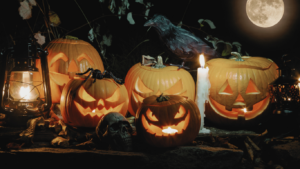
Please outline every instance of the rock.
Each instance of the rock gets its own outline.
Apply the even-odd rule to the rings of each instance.
[[[295,168],[299,169],[300,163],[300,142],[298,141],[294,141],[289,143],[277,145],[272,147],[272,153],[274,156],[274,157],[278,164],[280,164],[284,167],[282,168]]]
[[[190,169],[195,168],[200,169],[198,168],[205,169],[214,169],[231,168],[239,162],[243,155],[243,151],[241,150],[230,149],[218,147],[210,147],[202,145],[197,146],[184,146],[176,148],[172,150],[167,151],[161,154],[157,154],[149,158],[151,162],[150,161],[151,168],[170,168],[174,169],[179,168],[188,168]]]

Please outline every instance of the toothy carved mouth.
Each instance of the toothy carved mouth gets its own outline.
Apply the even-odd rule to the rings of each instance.
[[[246,119],[244,120],[249,120],[254,118],[261,114],[264,110],[268,107],[269,103],[270,96],[267,96],[266,98],[253,105],[252,111],[250,108],[250,111],[244,112],[244,108],[232,108],[232,110],[231,111],[227,110],[225,106],[223,105],[222,105],[210,97],[209,98],[209,103],[211,107],[215,112],[216,113],[225,118],[232,119],[238,119],[238,117],[242,117]]]
[[[84,108],[77,102],[75,100],[74,103],[76,107],[84,116],[89,115],[92,117],[96,116],[101,117],[101,116],[106,114],[110,112],[120,112],[123,107],[123,106],[125,102],[122,103],[115,107],[109,107],[108,109],[105,107],[104,107],[101,109],[98,108],[98,107],[94,109],[95,111],[96,112],[91,112],[93,111],[90,107]]]
[[[188,109],[188,114],[187,114],[185,119],[178,123],[177,125],[165,126],[162,128],[159,127],[155,125],[149,123],[146,119],[143,113],[142,117],[142,122],[143,126],[147,131],[149,133],[156,136],[165,136],[178,134],[182,134],[184,130],[186,130],[188,123],[190,119],[190,112]],[[171,134],[163,132],[162,130],[167,129],[169,127],[178,131],[179,132],[171,133]]]

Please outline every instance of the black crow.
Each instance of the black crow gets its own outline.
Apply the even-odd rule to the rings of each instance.
[[[184,62],[200,55],[201,54],[203,54],[211,56],[217,56],[219,55],[215,50],[210,47],[203,41],[190,32],[186,30],[176,26],[171,23],[165,16],[156,14],[149,20],[143,25],[146,26],[150,26],[155,28],[155,29],[158,33],[160,38],[171,51],[173,53],[183,60],[182,65],[176,65],[180,67],[178,68],[184,67]]]

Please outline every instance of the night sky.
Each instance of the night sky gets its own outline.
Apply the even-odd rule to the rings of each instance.
[[[296,0],[284,0],[285,10],[284,15],[280,22],[274,26],[269,28],[261,28],[254,25],[247,17],[245,8],[246,6],[246,0],[166,0],[162,1],[158,0],[152,0],[153,6],[150,11],[150,17],[157,13],[163,14],[175,24],[179,23],[184,15],[183,24],[191,27],[182,26],[182,28],[189,30],[202,39],[207,36],[205,33],[190,27],[201,28],[197,19],[208,19],[214,22],[216,29],[212,30],[205,24],[202,30],[213,36],[228,42],[238,42],[242,44],[242,54],[246,51],[252,56],[261,56],[273,59],[276,63],[280,62],[280,57],[284,54],[290,54],[296,58],[295,64],[300,59],[298,49],[300,45],[299,41],[300,19],[300,2]],[[134,0],[129,0],[130,4],[129,11],[133,13],[133,17],[136,23],[135,25],[130,25],[124,15],[120,21],[116,16],[108,16],[97,20],[91,23],[94,26],[100,23],[100,34],[105,34],[109,33],[113,35],[113,40],[111,49],[108,48],[109,51],[115,51],[122,55],[122,51],[118,45],[122,43],[126,44],[131,43],[134,38],[138,37],[136,44],[143,40],[148,38],[153,41],[159,41],[157,33],[152,29],[147,33],[148,28],[143,26],[146,20],[143,16],[145,10],[143,5],[135,2]],[[57,30],[63,34],[74,29],[69,35],[75,36],[91,43],[88,39],[87,35],[90,27],[86,25],[76,30],[75,29],[85,24],[86,21],[78,7],[73,0],[63,0],[64,4],[62,4],[62,0],[48,0],[51,10],[55,11],[60,17],[61,24]],[[13,35],[22,28],[22,31],[29,31],[27,23],[23,21],[18,12],[19,4],[18,0],[1,1],[0,17],[1,27],[0,25],[1,48],[7,45],[10,41],[9,34]],[[100,4],[98,0],[76,0],[84,12],[87,18],[91,21],[104,15],[112,15],[108,9],[106,4]],[[42,15],[37,18],[39,11],[38,7],[34,6],[32,10],[32,17],[27,22],[32,26],[37,19],[37,23],[33,32],[42,31],[46,36],[47,43],[49,41],[48,35],[44,33],[45,27],[41,28],[43,24]],[[148,43],[148,45],[154,45],[153,48],[162,49],[161,53],[164,49],[161,43]],[[43,0],[35,0],[41,5]],[[92,43],[97,49],[97,43]],[[184,13],[188,5],[186,13]]]

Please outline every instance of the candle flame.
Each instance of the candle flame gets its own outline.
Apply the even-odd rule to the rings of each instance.
[[[92,113],[95,113],[95,108],[93,111],[92,109]]]
[[[25,87],[22,86],[20,89],[19,93],[21,98],[26,99],[30,99],[30,87],[29,86]]]
[[[244,107],[244,113],[248,112],[247,111],[246,107],[245,109]]]
[[[200,66],[202,68],[204,68],[205,62],[205,60],[203,54],[201,54],[199,58]]]
[[[178,130],[174,129],[173,129],[170,127],[166,128],[168,129],[164,129],[161,131],[165,133],[172,134],[178,132]]]

